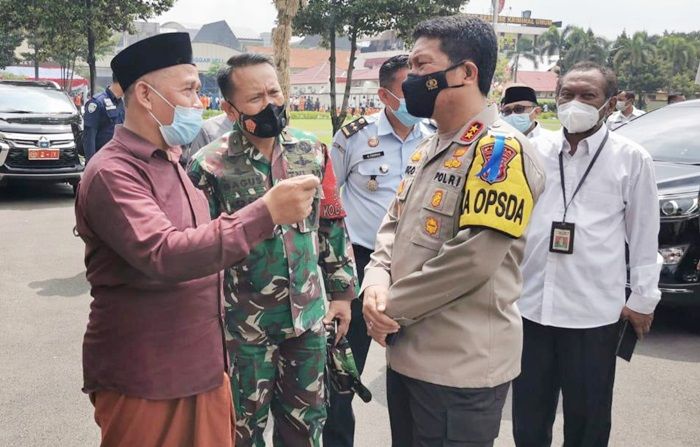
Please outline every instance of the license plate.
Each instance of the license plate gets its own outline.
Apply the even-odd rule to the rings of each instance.
[[[28,160],[58,160],[60,157],[60,149],[40,149],[28,149]]]

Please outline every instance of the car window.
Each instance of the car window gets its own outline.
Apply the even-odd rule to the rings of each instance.
[[[76,108],[67,96],[61,91],[47,89],[34,87],[15,87],[7,86],[5,87],[0,87],[0,112],[56,113],[76,113]]]
[[[640,117],[615,131],[627,137],[640,144],[651,154],[654,160],[682,163],[700,164],[700,107],[665,107]]]

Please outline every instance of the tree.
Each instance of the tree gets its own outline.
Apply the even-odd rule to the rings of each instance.
[[[694,71],[698,65],[698,56],[696,47],[690,41],[684,37],[671,34],[661,38],[659,45],[660,55],[668,62],[671,76],[688,71]]]
[[[521,38],[517,40],[514,48],[506,52],[508,60],[512,61],[512,78],[513,82],[517,82],[517,79],[519,67],[520,57],[522,57],[533,62],[536,69],[538,66],[538,61],[539,51],[534,45],[533,41],[525,38]]]
[[[562,32],[556,26],[552,25],[548,30],[539,37],[538,44],[540,54],[550,57],[555,56],[563,57],[566,50],[568,37],[574,27],[568,25]]]
[[[80,51],[80,57],[87,61],[89,67],[91,92],[93,92],[96,74],[95,62],[98,48],[107,41],[114,31],[125,31],[132,30],[132,23],[138,19],[144,19],[161,13],[172,7],[174,0],[0,0],[0,14],[0,18],[9,29],[22,30],[23,36],[27,39],[32,52],[25,56],[34,62],[36,76],[38,77],[39,64],[51,56],[52,46],[59,47],[52,49],[62,58],[66,56],[67,47],[77,48],[78,44],[68,42],[69,39],[77,39],[77,34],[81,32],[84,37],[78,40],[85,41],[85,49]]]
[[[647,32],[636,32],[631,39],[626,39],[620,41],[613,59],[615,66],[620,66],[624,63],[628,63],[633,67],[640,68],[650,64],[656,58],[656,48],[650,40]]]
[[[15,49],[22,43],[22,36],[21,32],[12,26],[17,20],[15,16],[16,12],[11,7],[8,0],[0,0],[0,69],[4,68],[16,62],[15,57]]]
[[[644,92],[656,92],[664,83],[663,75],[664,71],[663,62],[658,56],[656,47],[646,32],[637,32],[630,38],[623,36],[617,39],[614,48],[613,64],[618,75],[619,84],[622,89],[634,91],[638,99],[638,105],[643,108],[644,102]]]
[[[362,36],[372,36],[387,30],[396,30],[400,36],[409,36],[413,26],[421,20],[438,15],[456,14],[465,1],[454,0],[309,0],[308,5],[298,12],[293,22],[294,30],[298,35],[321,35],[323,44],[330,48],[330,97],[331,107],[330,114],[334,133],[338,131],[345,121],[357,49],[357,40]],[[346,82],[341,105],[339,111],[337,105],[336,72],[337,63],[336,52],[336,38],[340,35],[347,36],[351,43],[349,62],[345,76]]]
[[[290,78],[289,74],[290,40],[292,33],[292,28],[293,20],[300,9],[308,4],[308,0],[274,0],[275,6],[277,10],[277,26],[273,29],[272,38],[274,50],[274,60],[282,91],[286,98],[289,96],[289,92]]]
[[[82,22],[80,28],[85,30],[87,41],[87,49],[86,60],[89,66],[90,80],[90,93],[94,94],[96,71],[96,52],[99,36],[109,34],[114,31],[132,31],[133,22],[138,19],[145,20],[152,16],[161,14],[173,6],[175,0],[74,0],[75,5],[79,8],[78,21]]]
[[[609,50],[609,43],[603,38],[595,35],[591,29],[585,31],[581,28],[577,27],[571,27],[566,36],[563,55],[558,62],[562,72],[566,72],[571,66],[580,61],[592,61],[600,64],[605,65],[608,58]]]

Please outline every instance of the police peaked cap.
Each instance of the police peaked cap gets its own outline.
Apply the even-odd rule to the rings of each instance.
[[[160,69],[182,64],[193,64],[193,53],[189,34],[184,32],[164,33],[144,39],[133,44],[124,49],[113,58],[110,64],[113,72],[123,91],[127,90],[141,76]]]
[[[512,103],[519,101],[529,101],[538,104],[537,98],[534,89],[526,86],[512,86],[507,88],[501,101],[501,104],[504,105]]]

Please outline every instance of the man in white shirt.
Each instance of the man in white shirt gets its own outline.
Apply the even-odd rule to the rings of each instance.
[[[539,105],[534,89],[523,84],[513,84],[504,90],[504,95],[501,101],[501,105],[500,114],[502,119],[522,133],[527,136],[530,142],[540,137],[552,138],[555,133],[544,128],[537,119],[542,112],[542,108]]]
[[[637,108],[634,105],[636,97],[635,93],[631,91],[620,91],[617,96],[616,111],[610,115],[607,121],[607,126],[612,130],[613,130],[634,119],[647,113]]]
[[[640,338],[649,331],[660,293],[657,285],[661,266],[658,260],[659,207],[652,159],[639,145],[608,130],[603,123],[607,113],[615,108],[616,77],[612,72],[592,62],[581,62],[560,79],[557,88],[558,115],[563,127],[557,142],[537,145],[547,176],[545,190],[533,212],[522,268],[524,283],[518,306],[522,314],[524,337],[521,375],[513,382],[513,427],[516,446],[549,446],[560,390],[563,396],[565,446],[607,446],[611,424],[611,406],[620,318],[628,320]],[[625,303],[625,242],[629,247],[631,294]]]

